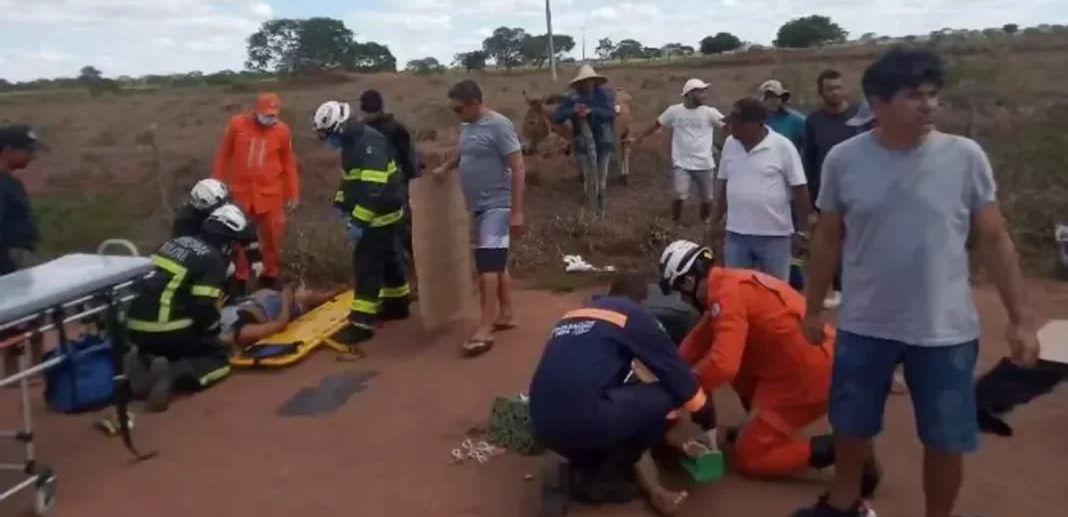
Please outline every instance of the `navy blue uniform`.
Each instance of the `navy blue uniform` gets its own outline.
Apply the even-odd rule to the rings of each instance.
[[[35,250],[40,238],[32,211],[29,197],[21,181],[9,172],[0,170],[0,276],[16,272],[17,266],[8,253],[15,248],[31,251]]]
[[[669,412],[684,407],[692,411],[704,408],[706,398],[689,368],[679,355],[673,341],[653,315],[642,306],[626,298],[605,296],[594,298],[585,308],[570,312],[556,325],[535,373],[530,390],[530,408],[535,434],[542,443],[569,459],[573,467],[595,467],[597,463],[611,462],[620,467],[632,465],[640,458],[642,453],[664,436]],[[659,379],[652,384],[626,383],[634,359],[640,360]]]

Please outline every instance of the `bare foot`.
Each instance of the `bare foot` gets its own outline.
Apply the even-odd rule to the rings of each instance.
[[[681,507],[688,496],[687,491],[674,492],[664,489],[651,493],[649,500],[650,505],[656,510],[658,514],[666,516],[674,515]]]

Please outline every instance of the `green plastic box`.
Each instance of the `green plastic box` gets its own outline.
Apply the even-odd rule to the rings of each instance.
[[[718,451],[713,451],[701,455],[694,459],[683,456],[681,459],[681,464],[689,473],[693,479],[699,483],[705,483],[717,480],[721,478],[725,475],[725,461],[722,452]]]

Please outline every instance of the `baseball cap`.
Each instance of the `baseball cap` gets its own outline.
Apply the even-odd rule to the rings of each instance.
[[[30,126],[24,125],[8,125],[0,127],[0,148],[13,148],[33,151],[34,150],[46,150],[49,148],[41,142],[35,132]]]
[[[255,105],[255,111],[261,115],[274,116],[278,116],[280,109],[280,100],[277,94],[271,93],[265,93],[258,96]]]
[[[846,122],[846,125],[853,127],[863,127],[874,121],[875,117],[867,101],[860,103],[856,114]]]
[[[694,90],[702,90],[710,87],[710,85],[702,80],[697,78],[691,78],[685,82],[681,95],[684,96]]]
[[[784,88],[781,82],[777,80],[768,80],[762,83],[758,89],[758,92],[762,97],[764,93],[770,92],[778,96],[790,95],[790,91]]]

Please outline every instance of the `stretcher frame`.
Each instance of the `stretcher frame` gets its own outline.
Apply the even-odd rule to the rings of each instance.
[[[124,305],[136,297],[133,291],[134,286],[151,271],[150,262],[143,271],[128,274],[124,279],[80,293],[68,299],[30,310],[27,314],[6,321],[0,320],[0,335],[10,329],[17,329],[17,333],[0,340],[0,353],[14,355],[17,363],[15,372],[0,379],[0,389],[17,384],[21,408],[21,427],[16,430],[0,430],[0,440],[11,440],[24,444],[24,459],[22,463],[0,463],[0,472],[15,472],[27,476],[0,494],[0,503],[33,486],[36,492],[34,510],[36,515],[43,516],[51,512],[55,504],[57,477],[50,467],[38,463],[34,433],[30,378],[57,366],[67,359],[67,354],[59,353],[50,359],[34,365],[27,355],[27,348],[34,350],[45,332],[55,330],[66,336],[65,326],[74,322],[85,322],[91,317],[107,311],[110,321],[119,321]],[[125,379],[121,367],[116,370],[116,383]],[[28,325],[30,330],[22,331]]]

